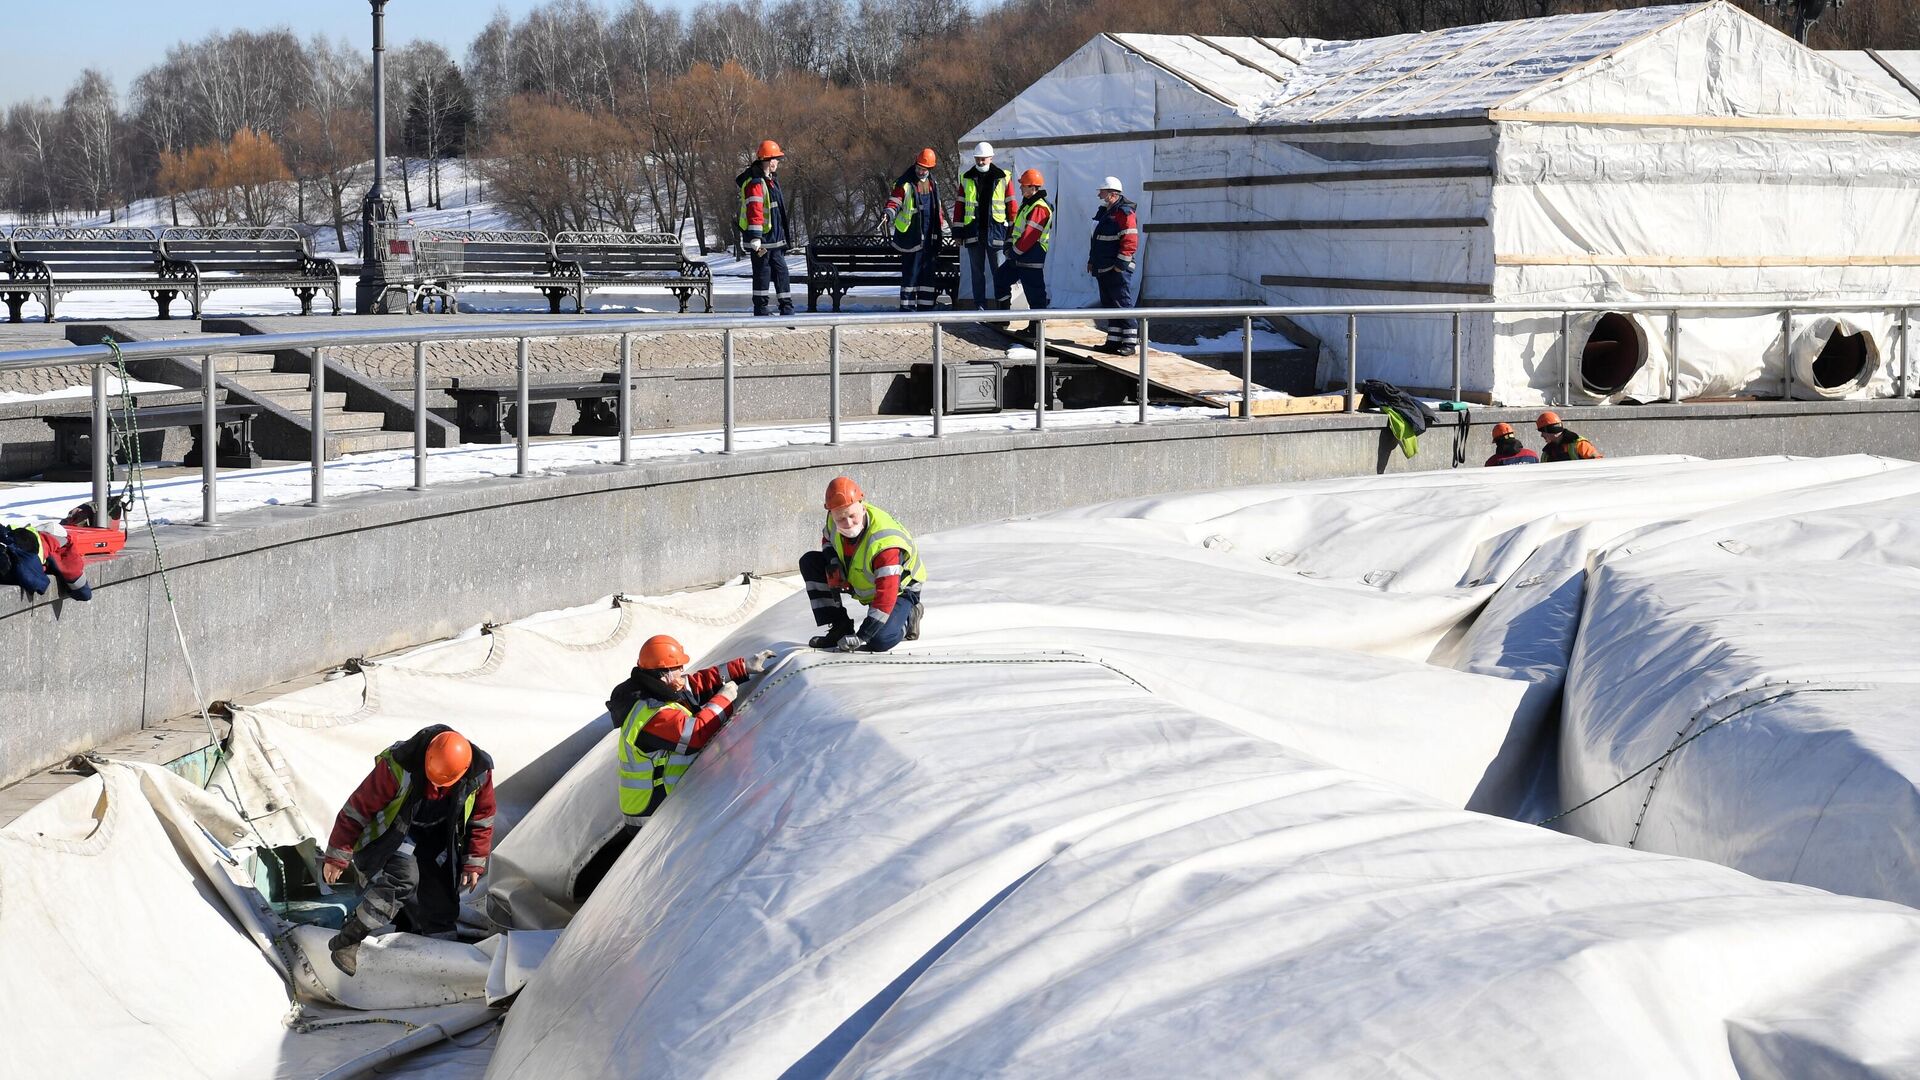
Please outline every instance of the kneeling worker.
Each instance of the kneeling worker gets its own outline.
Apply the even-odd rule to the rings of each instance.
[[[484,874],[491,850],[495,807],[491,757],[446,725],[431,725],[377,754],[374,766],[337,815],[321,872],[325,883],[337,884],[350,863],[369,879],[359,903],[329,944],[334,964],[351,977],[356,972],[358,946],[370,934],[392,920],[404,931],[428,936],[455,930],[459,914],[458,893],[473,888]]]
[[[1565,427],[1556,412],[1547,411],[1540,414],[1536,421],[1536,430],[1546,439],[1541,458],[1546,462],[1599,459],[1605,457],[1592,442]]]
[[[1492,429],[1492,439],[1495,445],[1495,453],[1486,460],[1485,465],[1489,467],[1536,463],[1540,462],[1539,454],[1523,445],[1511,424],[1501,422]]]
[[[828,484],[824,506],[828,513],[819,550],[807,552],[798,562],[816,618],[824,632],[810,640],[811,647],[846,652],[861,651],[886,652],[904,640],[917,640],[921,615],[920,588],[927,576],[908,530],[884,510],[865,501],[865,495],[852,479],[842,476]],[[857,633],[854,629],[840,597],[848,591],[869,610]]]

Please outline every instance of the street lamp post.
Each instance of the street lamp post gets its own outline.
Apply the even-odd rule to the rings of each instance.
[[[374,148],[372,183],[362,203],[362,268],[356,289],[356,312],[362,314],[390,312],[389,294],[394,288],[386,277],[386,252],[381,245],[381,226],[397,218],[397,210],[385,191],[384,176],[386,158],[384,36],[384,9],[389,0],[369,0],[372,12],[373,44],[372,89],[373,102]]]

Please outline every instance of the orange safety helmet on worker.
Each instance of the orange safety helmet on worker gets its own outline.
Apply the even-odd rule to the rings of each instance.
[[[682,644],[670,635],[656,635],[643,642],[630,677],[614,688],[607,703],[609,719],[622,729],[617,748],[619,805],[628,825],[638,826],[658,808],[660,801],[669,795],[698,754],[730,719],[738,693],[737,684],[763,672],[775,654],[770,650],[691,672],[685,670],[691,659]]]
[[[895,180],[883,212],[883,231],[900,257],[902,278],[899,302],[900,310],[932,310],[937,297],[936,266],[942,245],[952,239],[952,231],[937,179],[932,172],[939,160],[931,148],[923,148],[909,168]]]
[[[1599,459],[1605,457],[1592,442],[1565,427],[1557,413],[1549,410],[1541,413],[1536,420],[1536,431],[1546,439],[1541,457],[1546,462]]]
[[[798,561],[817,623],[824,631],[810,640],[811,647],[844,651],[889,651],[901,641],[918,639],[921,613],[920,587],[928,577],[911,534],[893,515],[865,500],[865,494],[851,477],[840,476],[829,483],[823,504],[829,516],[823,526],[820,549],[805,553]],[[842,593],[851,593],[855,600],[867,606],[867,614],[856,632],[844,608]]]
[[[351,864],[369,879],[359,902],[328,946],[337,967],[349,975],[356,974],[359,943],[372,932],[403,914],[412,933],[433,934],[454,930],[459,914],[458,892],[474,887],[485,873],[491,852],[495,811],[491,757],[446,725],[431,725],[379,752],[371,769],[336,816],[322,866],[323,881],[335,884]]]
[[[1492,440],[1495,445],[1495,453],[1486,460],[1485,465],[1489,467],[1536,463],[1540,461],[1538,454],[1530,448],[1524,446],[1512,425],[1504,422],[1494,425],[1491,434]]]

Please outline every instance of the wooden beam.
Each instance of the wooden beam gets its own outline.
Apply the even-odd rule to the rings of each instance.
[[[1380,280],[1282,275],[1262,275],[1260,281],[1263,286],[1297,286],[1337,290],[1390,292],[1435,293],[1476,296],[1491,296],[1493,292],[1492,284]]]
[[[1029,138],[1003,138],[994,141],[996,148],[1042,147],[1206,137],[1255,137],[1378,132],[1490,126],[1488,117],[1476,115],[1468,117],[1423,118],[1375,121],[1346,121],[1335,123],[1300,123],[1230,127],[1178,128],[1128,132],[1105,132]]]
[[[1920,134],[1920,121],[1863,119],[1857,120],[1783,117],[1727,117],[1639,114],[1545,112],[1526,110],[1492,109],[1487,114],[1489,120],[1505,123],[1578,124],[1594,126],[1610,125],[1738,130],[1760,130],[1818,132],[1876,132],[1902,134]]]
[[[1704,268],[1905,266],[1920,266],[1920,255],[1790,256],[1673,256],[1651,255],[1636,256],[1593,254],[1532,254],[1508,253],[1495,255],[1496,266],[1554,266]]]
[[[1489,223],[1483,218],[1438,218],[1434,219],[1328,219],[1262,220],[1215,222],[1172,222],[1150,223],[1144,227],[1147,233],[1210,233],[1233,232],[1378,230],[1402,230],[1436,228],[1485,228]]]
[[[1375,181],[1386,180],[1466,179],[1492,179],[1493,171],[1491,165],[1478,164],[1473,165],[1401,168],[1355,169],[1273,175],[1216,177],[1178,180],[1154,180],[1143,183],[1143,189],[1149,191],[1279,186],[1301,184]]]
[[[1251,402],[1251,416],[1263,416],[1311,414],[1344,412],[1346,402],[1346,394],[1320,394],[1304,396],[1255,396]],[[1230,417],[1238,417],[1247,414],[1247,403],[1235,398],[1227,403]]]

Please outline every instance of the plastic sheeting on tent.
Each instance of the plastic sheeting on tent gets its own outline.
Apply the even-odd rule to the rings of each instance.
[[[251,851],[327,837],[336,808],[365,773],[374,752],[428,722],[453,722],[495,755],[503,838],[511,840],[513,822],[566,767],[604,724],[601,698],[628,670],[642,634],[673,631],[696,653],[795,587],[789,583],[758,581],[748,585],[557,612],[423,649],[237,712],[229,766],[206,792],[159,767],[113,763],[0,830],[0,971],[0,1073],[10,1076],[245,1076],[305,1077],[366,1068],[395,1053],[491,1020],[539,962],[553,935],[512,933],[472,944],[393,934],[368,941],[356,979],[345,979],[326,958],[327,929],[289,924],[257,890],[243,861]],[[511,890],[514,868],[497,861],[489,881]]]
[[[1628,538],[1598,559],[1587,586],[1586,613],[1571,658],[1561,770],[1566,801],[1584,800],[1653,765],[1568,819],[1569,830],[1594,839],[1721,862],[1759,876],[1920,906],[1920,802],[1920,669],[1912,645],[1920,636],[1920,469],[1755,499]]]

